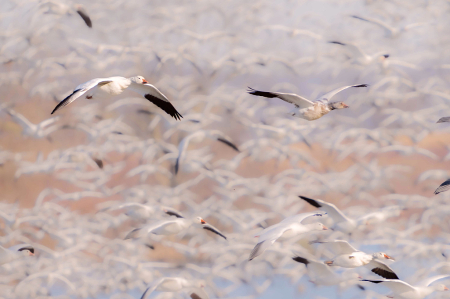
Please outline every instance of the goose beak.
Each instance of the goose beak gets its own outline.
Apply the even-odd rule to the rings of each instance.
[[[388,259],[395,261],[395,259],[391,257],[386,254],[384,254],[384,256],[387,260]]]
[[[444,287],[444,290],[446,291],[450,290],[446,287]]]
[[[324,224],[323,229],[324,230],[328,230],[328,229]]]
[[[29,252],[29,256],[34,256],[35,254],[33,252]]]
[[[143,84],[148,84],[148,81],[144,79],[142,80]]]
[[[333,265],[333,261],[325,261],[325,264],[329,266]]]
[[[201,224],[206,224],[206,220],[205,222],[202,218],[201,220]]]
[[[350,107],[346,104],[343,104],[343,108],[348,108]]]

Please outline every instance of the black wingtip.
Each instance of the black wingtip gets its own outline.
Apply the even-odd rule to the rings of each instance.
[[[205,226],[205,227],[202,228],[209,231],[210,231],[222,237],[226,240],[227,240],[227,237],[218,231],[213,229],[213,228]]]
[[[363,87],[367,87],[370,85],[368,84],[360,84],[358,85],[354,85],[351,87],[358,87],[356,88]]]
[[[363,279],[359,281],[363,281],[375,283],[381,283],[384,281],[380,280],[369,280]]]
[[[84,21],[89,28],[92,28],[92,22],[90,18],[84,9],[78,9],[77,12]]]
[[[236,145],[235,145],[229,141],[222,138],[218,138],[217,140],[227,145],[235,150],[235,151],[240,152]]]
[[[328,43],[336,44],[345,46],[347,44],[341,43],[343,42],[333,41],[328,41]]]
[[[399,277],[393,272],[388,271],[380,268],[375,268],[371,270],[374,273],[386,279],[399,279]]]
[[[357,287],[361,290],[365,291],[367,289],[365,287],[359,284],[357,284]]]
[[[303,196],[299,196],[299,197],[307,202],[311,205],[317,208],[321,208],[322,207],[316,200]]]
[[[307,265],[310,263],[308,260],[302,257],[296,256],[297,257],[293,257],[292,259],[297,262]]]
[[[450,122],[450,117],[444,117],[440,118],[437,122],[438,123]]]
[[[179,168],[179,158],[176,159],[175,168],[174,166],[175,170],[174,168],[175,174],[175,175],[178,174]]]

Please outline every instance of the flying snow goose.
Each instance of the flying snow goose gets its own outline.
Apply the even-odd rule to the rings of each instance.
[[[314,243],[327,244],[336,255],[332,260],[324,262],[329,266],[337,266],[347,268],[354,268],[364,266],[370,269],[374,273],[386,279],[400,279],[390,267],[378,260],[381,259],[394,260],[393,258],[382,252],[370,254],[357,250],[346,241],[340,240],[334,240],[336,241],[324,242],[316,242]]]
[[[25,256],[33,256],[34,254],[34,247],[31,246],[26,244],[20,244],[7,248],[3,248],[5,247],[0,246],[0,265],[2,265],[17,259],[19,259]]]
[[[286,238],[290,238],[295,236],[313,231],[328,230],[322,223],[318,223],[306,224],[304,225],[300,223],[305,219],[312,216],[321,216],[324,214],[318,213],[304,213],[289,217],[285,219],[279,223],[266,228],[260,233],[254,237],[258,237],[258,242],[252,251],[249,257],[249,262],[255,258],[260,255],[276,241],[280,237]]]
[[[272,92],[259,91],[249,87],[248,93],[258,96],[262,96],[268,98],[278,98],[292,104],[297,107],[289,112],[290,115],[310,121],[318,119],[333,110],[346,108],[350,107],[343,102],[330,102],[331,98],[338,93],[346,89],[353,87],[367,87],[367,84],[360,84],[358,85],[347,86],[338,88],[312,101],[295,94]]]
[[[332,271],[331,268],[322,262],[304,258],[304,257],[297,256],[292,258],[295,261],[303,264],[306,266],[308,275],[310,277],[310,281],[318,285],[324,285],[329,286],[334,285],[351,280],[355,280],[361,277],[358,274],[353,272],[345,272],[341,274],[338,274]]]
[[[450,277],[449,275],[440,275],[429,278],[423,281],[417,286],[413,286],[401,280],[362,280],[367,281],[374,283],[383,285],[389,288],[393,292],[387,296],[390,298],[403,299],[422,299],[436,291],[446,291],[450,290],[443,284],[440,284],[432,286],[430,284],[438,280],[445,278]]]
[[[181,114],[175,109],[166,96],[162,93],[154,86],[148,83],[148,82],[143,76],[137,76],[129,78],[120,77],[103,78],[99,78],[93,79],[76,87],[71,95],[68,96],[57,105],[51,113],[52,114],[58,110],[70,104],[78,98],[85,94],[87,99],[89,99],[119,95],[127,88],[138,93],[173,117],[178,120],[182,118]]]
[[[135,202],[130,202],[117,204],[116,202],[107,202],[99,205],[100,209],[97,213],[110,211],[123,210],[126,215],[134,219],[138,219],[142,220],[151,218],[155,216],[159,212],[157,211],[162,211],[168,215],[172,216],[177,215],[177,217],[181,217],[179,212],[170,208],[164,207],[156,207]]]
[[[59,125],[52,125],[61,118],[58,116],[47,119],[37,124],[33,124],[26,118],[21,114],[11,109],[5,111],[11,116],[15,123],[19,124],[23,129],[22,134],[36,138],[42,138],[47,136],[51,133],[63,127]]]
[[[363,52],[361,48],[354,44],[350,43],[344,43],[337,41],[329,41],[328,43],[336,44],[345,47],[351,55],[351,59],[352,59],[354,63],[362,65],[368,65],[375,61],[377,59],[381,60],[379,61],[383,61],[388,58],[389,58],[390,55],[383,51],[381,52],[376,53],[372,55],[368,55],[367,53]]]
[[[198,131],[191,134],[183,138],[179,145],[178,150],[178,156],[176,160],[175,169],[175,174],[178,174],[180,164],[182,160],[186,153],[188,145],[192,141],[200,142],[206,137],[214,139],[225,144],[234,150],[240,152],[236,145],[234,145],[230,137],[229,137],[222,132],[217,130],[201,130],[203,131]]]
[[[213,226],[208,224],[207,222],[200,217],[198,217],[191,219],[187,219],[176,213],[170,210],[170,214],[176,216],[176,219],[165,220],[139,228],[137,228],[130,232],[124,239],[141,238],[147,236],[148,234],[163,235],[172,235],[177,234],[184,230],[188,229],[192,224],[201,224],[202,228],[210,231],[226,239],[228,239],[220,231]]]
[[[400,35],[401,33],[413,28],[425,25],[428,23],[422,22],[412,23],[402,27],[397,28],[393,27],[382,21],[374,18],[355,16],[357,15],[353,15],[350,17],[360,20],[377,25],[384,29],[389,37],[394,38]]]
[[[92,22],[86,10],[83,6],[79,4],[74,4],[76,5],[72,6],[62,3],[59,1],[45,1],[44,3],[40,5],[40,8],[44,8],[46,7],[49,9],[43,13],[48,14],[56,14],[63,15],[68,14],[70,15],[74,13],[74,12],[78,13],[85,23],[89,28],[92,28]]]
[[[355,220],[347,217],[333,204],[324,201],[319,199],[313,199],[303,196],[298,196],[307,202],[311,205],[317,208],[320,208],[326,212],[333,219],[334,223],[333,228],[341,231],[345,233],[350,233],[361,225],[368,221],[372,218],[376,218],[381,219],[391,216],[397,215],[397,213],[392,213],[395,211],[390,208],[383,211],[384,218],[377,213],[371,213],[367,215],[361,217]]]
[[[165,292],[174,292],[187,291],[190,293],[190,297],[194,299],[209,299],[209,297],[204,290],[205,283],[202,281],[193,281],[187,280],[183,278],[177,277],[168,277],[160,279],[155,283],[147,288],[143,294],[140,299],[144,299],[154,291]]]

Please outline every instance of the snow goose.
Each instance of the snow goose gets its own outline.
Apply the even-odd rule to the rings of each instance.
[[[123,210],[125,215],[129,216],[129,217],[134,219],[141,220],[148,219],[156,216],[159,211],[162,211],[168,215],[172,216],[177,215],[181,217],[179,212],[173,209],[165,207],[156,207],[143,204],[136,202],[131,202],[116,204],[118,203],[114,202],[106,202],[99,205],[100,209],[97,213],[105,212],[110,211]]]
[[[320,97],[313,101],[311,101],[296,94],[260,91],[249,87],[248,93],[258,96],[269,98],[278,98],[292,104],[297,107],[289,112],[290,115],[310,121],[318,119],[333,110],[346,108],[350,107],[343,102],[330,102],[331,98],[338,93],[346,89],[353,87],[367,87],[367,84],[360,84],[358,85],[345,86],[336,89]]]
[[[154,86],[148,83],[148,82],[143,76],[137,76],[129,78],[122,77],[101,78],[97,78],[81,84],[75,88],[73,92],[58,104],[51,113],[52,114],[58,110],[70,104],[78,98],[85,94],[87,99],[89,99],[119,95],[126,89],[132,90],[142,95],[148,100],[163,110],[177,120],[179,120],[183,117],[181,115],[170,102],[167,97]]]
[[[392,293],[388,295],[389,298],[404,299],[422,299],[436,291],[448,291],[448,289],[445,285],[441,284],[430,286],[430,284],[438,280],[445,278],[450,277],[449,275],[439,275],[427,279],[423,281],[417,286],[413,286],[401,280],[362,280],[367,281],[374,283],[383,285],[391,289]]]
[[[368,65],[375,61],[377,59],[381,60],[379,61],[383,61],[388,58],[389,58],[390,55],[383,51],[384,52],[379,52],[372,55],[368,55],[367,53],[363,52],[361,48],[354,44],[350,43],[344,43],[337,41],[330,41],[327,43],[336,44],[345,47],[352,56],[352,59],[354,63],[362,65]]]
[[[355,280],[361,277],[357,273],[351,272],[345,272],[341,274],[338,274],[332,271],[331,268],[322,262],[304,258],[304,257],[297,256],[292,258],[296,262],[304,264],[306,266],[308,275],[310,277],[310,281],[317,285],[321,285],[330,286],[335,285],[351,280]]]
[[[384,29],[388,36],[392,38],[394,38],[400,35],[401,33],[413,28],[425,25],[428,23],[422,22],[412,23],[408,25],[401,27],[397,28],[393,27],[382,21],[374,18],[355,16],[357,15],[353,15],[350,17],[360,20],[377,25]]]
[[[332,260],[324,262],[329,266],[337,266],[347,268],[354,268],[364,266],[370,269],[374,273],[386,279],[398,279],[398,277],[390,267],[378,260],[381,259],[394,260],[393,258],[382,252],[370,254],[357,250],[346,241],[338,240],[328,242],[316,242],[314,243],[327,244],[336,255]]]
[[[59,125],[52,125],[59,120],[60,116],[50,118],[43,121],[38,124],[33,124],[26,118],[21,114],[9,108],[6,112],[10,115],[14,122],[20,125],[23,129],[22,134],[36,138],[42,138],[47,136],[51,133],[63,127]]]
[[[140,238],[144,237],[149,234],[162,235],[172,235],[177,234],[189,228],[193,224],[201,224],[202,228],[210,231],[226,239],[228,239],[220,231],[211,225],[207,224],[201,217],[197,217],[192,219],[187,219],[176,213],[171,210],[170,214],[177,217],[176,219],[166,220],[160,221],[156,223],[145,226],[141,228],[137,228],[131,231],[124,239],[131,239]]]
[[[17,259],[19,259],[25,256],[33,256],[34,254],[34,247],[31,246],[27,244],[18,244],[20,245],[16,245],[9,248],[5,248],[1,246],[0,247],[0,265],[2,265]]]
[[[312,216],[321,216],[324,214],[318,213],[304,213],[298,215],[292,216],[285,219],[279,223],[266,228],[260,233],[254,237],[258,237],[258,242],[252,251],[249,257],[249,262],[255,258],[260,255],[276,241],[280,237],[286,238],[290,238],[295,236],[313,231],[328,230],[322,223],[318,223],[306,224],[304,225],[300,223],[305,219]]]
[[[63,15],[68,14],[70,15],[74,13],[74,12],[78,13],[85,23],[89,28],[92,28],[92,22],[86,10],[82,5],[78,4],[71,6],[68,5],[60,2],[50,1],[46,0],[44,3],[40,5],[40,8],[44,8],[47,6],[48,10],[43,13],[48,14],[54,14]]]
[[[176,160],[175,169],[175,174],[177,174],[179,170],[180,163],[185,155],[189,144],[192,141],[200,142],[207,137],[218,141],[223,143],[239,153],[238,147],[232,142],[231,138],[226,135],[222,132],[217,130],[201,130],[203,131],[198,131],[187,136],[183,138],[179,145],[178,150],[178,156]]]
[[[391,216],[398,215],[398,210],[396,213],[396,207],[385,209],[381,212],[377,213],[371,213],[367,215],[361,217],[355,220],[347,217],[333,204],[324,201],[319,199],[313,199],[303,196],[298,196],[307,202],[311,205],[317,208],[321,208],[323,210],[333,219],[334,223],[333,228],[341,231],[345,233],[350,233],[361,225],[367,222],[372,218],[377,219],[383,220]],[[382,212],[383,216],[380,215]]]
[[[160,279],[155,283],[147,288],[143,294],[140,299],[144,299],[154,291],[165,292],[172,292],[189,291],[191,299],[209,299],[209,297],[204,290],[204,286],[205,286],[204,282],[200,281],[190,281],[183,278],[177,277],[168,277]]]

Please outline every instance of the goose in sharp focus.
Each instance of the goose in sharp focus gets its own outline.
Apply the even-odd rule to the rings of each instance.
[[[198,217],[191,219],[187,219],[176,213],[172,211],[171,214],[177,217],[176,219],[166,220],[160,221],[156,223],[145,226],[141,228],[137,228],[130,232],[124,239],[141,238],[147,236],[148,234],[163,235],[172,235],[177,234],[189,228],[193,224],[201,224],[202,228],[210,231],[226,239],[228,239],[220,231],[213,226],[208,224],[207,222],[200,217]]]
[[[192,299],[209,299],[209,297],[204,290],[205,283],[202,281],[193,281],[187,280],[183,278],[177,277],[166,277],[160,279],[155,283],[147,288],[143,294],[140,299],[144,299],[154,291],[165,292],[174,292],[187,291]]]
[[[279,98],[289,103],[293,104],[296,108],[289,112],[290,115],[310,121],[318,119],[333,110],[346,108],[350,107],[343,102],[330,102],[331,98],[338,93],[346,89],[353,87],[367,87],[367,84],[360,84],[358,85],[352,85],[338,88],[312,101],[295,94],[272,92],[259,91],[249,87],[248,92],[253,95],[266,97],[267,98]]]
[[[361,277],[357,273],[353,272],[345,272],[341,274],[338,274],[332,271],[331,268],[322,262],[304,258],[304,257],[297,256],[292,258],[295,261],[303,264],[306,266],[308,275],[310,277],[310,281],[318,285],[324,285],[329,286],[334,285],[351,280],[355,280]]]
[[[394,260],[393,258],[382,252],[370,254],[357,250],[346,241],[340,240],[334,240],[336,241],[324,242],[315,242],[318,243],[325,244],[330,247],[336,256],[332,260],[324,262],[329,266],[337,266],[347,268],[354,268],[364,266],[369,269],[374,273],[386,279],[399,279],[393,270],[388,266],[379,260],[381,259]]]
[[[129,89],[135,91],[160,108],[177,120],[181,120],[182,116],[174,107],[170,102],[167,97],[154,86],[148,83],[148,82],[143,76],[137,76],[129,78],[121,77],[99,78],[93,79],[76,87],[73,92],[58,104],[51,113],[52,114],[63,107],[67,106],[78,98],[85,94],[87,99],[93,99],[118,95],[122,93],[125,89]]]
[[[422,299],[436,291],[446,291],[450,290],[443,284],[440,284],[432,286],[430,284],[438,280],[445,278],[450,277],[449,275],[439,275],[427,279],[423,281],[416,286],[413,286],[401,280],[362,280],[367,281],[374,283],[383,285],[389,288],[393,292],[390,294],[386,296],[390,298],[403,299]]]
[[[318,213],[303,213],[293,216],[289,217],[285,219],[279,223],[266,228],[260,233],[254,237],[258,237],[258,242],[252,251],[249,257],[249,261],[260,255],[276,241],[280,237],[286,238],[290,238],[301,234],[310,232],[315,231],[328,230],[322,223],[301,224],[302,221],[307,218],[313,216],[321,216],[324,214]]]
[[[26,244],[20,244],[7,248],[3,248],[5,247],[0,246],[0,265],[2,265],[17,259],[19,259],[25,256],[33,256],[34,254],[34,247],[31,246]]]

